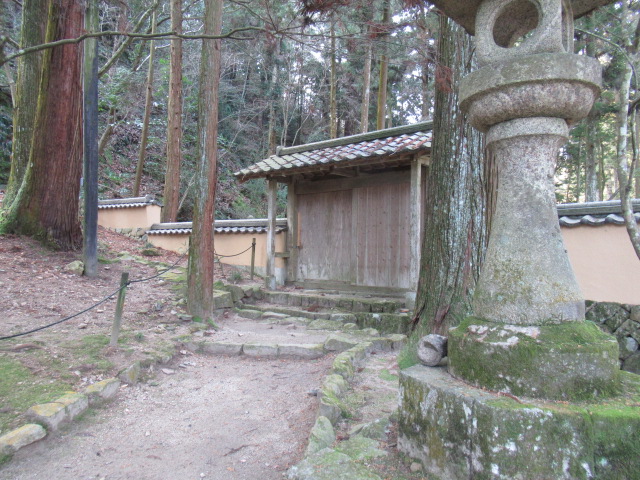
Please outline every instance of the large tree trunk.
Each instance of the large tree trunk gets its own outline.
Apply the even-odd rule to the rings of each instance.
[[[277,115],[276,103],[280,100],[279,73],[278,59],[280,48],[277,41],[271,53],[266,55],[266,70],[271,69],[271,77],[269,80],[269,114],[267,136],[267,156],[275,154],[278,142],[276,133]]]
[[[38,91],[41,77],[43,51],[38,51],[18,58],[16,98],[14,100],[12,158],[9,180],[4,200],[4,205],[7,209],[14,200],[22,182],[27,168],[33,133],[37,103],[34,93]],[[45,32],[48,19],[50,0],[24,0],[22,11],[21,38],[21,49],[44,43]]]
[[[37,107],[28,165],[16,196],[2,220],[1,231],[32,236],[60,249],[76,249],[82,244],[82,234],[78,217],[80,182],[82,170],[82,141],[81,118],[82,95],[81,74],[81,47],[77,45],[63,45],[43,52],[42,74],[37,97]],[[54,0],[50,5],[45,40],[49,41],[80,36],[83,29],[84,7],[74,0]]]
[[[440,23],[438,54],[439,58],[435,104],[434,133],[432,157],[428,176],[424,216],[426,220],[422,246],[421,266],[416,301],[414,323],[420,333],[446,334],[448,328],[469,312],[469,300],[478,276],[488,236],[486,212],[492,211],[486,199],[492,198],[493,172],[485,166],[483,136],[466,123],[459,109],[457,87],[461,78],[471,70],[473,49],[471,38],[458,26],[442,15]]]
[[[221,66],[221,40],[203,40],[200,80],[198,133],[198,173],[193,214],[193,226],[189,249],[187,305],[191,314],[203,318],[212,318],[214,313],[213,292],[214,268],[214,221],[217,155],[218,113],[218,97]],[[204,34],[209,35],[219,35],[221,31],[223,0],[210,0],[205,3],[205,13]]]
[[[372,43],[368,40],[365,50],[365,62],[363,68],[363,85],[361,109],[360,130],[361,133],[367,133],[368,131],[369,110],[370,102],[371,78],[372,52]]]
[[[388,62],[386,41],[389,34],[385,31],[382,36],[382,54],[380,60],[380,65],[378,87],[377,107],[376,128],[379,130],[385,128],[386,109],[387,97],[388,73]],[[384,0],[383,3],[382,28],[385,30],[390,22],[390,0]]]
[[[96,277],[98,268],[97,245],[98,199],[98,165],[99,161],[98,148],[98,54],[98,42],[96,38],[84,40],[83,105],[83,153],[84,189],[83,250],[84,274],[89,277]],[[98,0],[86,0],[85,19],[86,30],[90,32],[97,32],[99,28],[99,21]]]
[[[165,177],[164,195],[163,222],[175,222],[177,217],[180,192],[180,167],[182,160],[181,150],[182,136],[182,39],[176,38],[171,41],[170,60],[170,69],[168,111],[167,134],[167,167]],[[182,0],[171,0],[171,30],[177,33],[182,33]]]
[[[329,138],[333,139],[337,137],[338,133],[337,104],[337,68],[336,47],[335,24],[335,19],[333,15],[332,17],[330,31],[330,97],[329,102],[330,106],[329,113]]]

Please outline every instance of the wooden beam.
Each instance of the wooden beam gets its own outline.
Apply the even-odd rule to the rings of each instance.
[[[323,180],[302,182],[297,185],[296,192],[300,194],[320,193],[333,191],[348,190],[355,188],[387,184],[392,184],[408,182],[410,178],[410,174],[409,169],[402,171],[377,175],[363,175],[353,178]]]
[[[422,224],[422,206],[423,202],[422,193],[422,180],[423,162],[418,157],[411,162],[410,198],[409,206],[410,210],[410,270],[409,274],[411,289],[416,293],[419,275],[421,252]]]
[[[267,194],[268,206],[267,237],[266,247],[267,249],[266,276],[265,281],[265,286],[267,289],[276,290],[275,264],[275,247],[276,225],[276,211],[277,189],[277,181],[272,178],[268,178],[268,185]]]
[[[350,178],[357,177],[358,175],[356,168],[338,168],[332,167],[329,173],[334,175],[346,177]]]

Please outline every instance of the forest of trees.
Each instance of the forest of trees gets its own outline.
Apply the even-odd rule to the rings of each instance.
[[[101,198],[154,194],[166,204],[164,221],[194,219],[194,226],[214,213],[198,202],[215,191],[215,218],[236,218],[265,216],[265,186],[257,180],[238,185],[231,173],[274,153],[277,145],[290,146],[435,118],[436,124],[457,132],[455,123],[440,122],[434,108],[449,109],[459,74],[470,66],[451,67],[450,59],[472,59],[473,43],[461,32],[447,33],[451,47],[437,48],[442,22],[437,12],[424,0],[236,0],[223,3],[219,0],[94,0],[99,10],[97,31],[85,26],[84,6],[72,0],[13,0],[2,3],[0,47],[0,184],[8,184],[0,220],[6,231],[43,236],[60,248],[77,248],[83,236],[78,219],[82,153],[82,44],[73,40],[88,32],[98,39],[99,189]],[[639,145],[637,68],[640,63],[640,30],[637,1],[628,0],[605,7],[580,20],[576,27],[576,51],[598,58],[604,67],[604,91],[588,118],[574,128],[570,142],[561,153],[556,174],[558,202],[619,199],[621,190],[640,197],[640,179],[636,167]],[[476,158],[462,158],[438,172],[444,179],[481,159],[481,143],[451,138],[441,140],[467,154],[477,152]],[[450,188],[465,188],[465,181],[453,181]],[[202,38],[211,35],[222,37],[214,42]]]
[[[444,80],[434,53],[438,29],[437,15],[426,2],[389,0],[336,2],[254,0],[247,2],[226,2],[223,14],[223,32],[240,31],[223,41],[219,109],[220,160],[217,217],[231,218],[264,215],[263,184],[236,185],[231,173],[274,152],[277,145],[294,145],[432,118],[435,87]],[[200,40],[180,41],[181,75],[172,77],[171,53],[176,43],[162,37],[153,42],[120,35],[105,35],[99,39],[100,175],[101,198],[133,195],[137,158],[144,159],[142,192],[164,197],[168,137],[174,149],[172,156],[180,155],[179,189],[172,187],[180,208],[178,219],[190,220],[193,196],[200,54]],[[599,58],[605,66],[605,91],[589,118],[574,129],[572,140],[561,156],[557,173],[558,201],[565,202],[617,198],[619,183],[615,174],[619,108],[626,103],[632,132],[635,128],[636,81],[633,77],[628,95],[624,90],[626,67],[633,73],[638,62],[637,1],[603,8],[578,23],[576,50]],[[143,33],[181,31],[186,35],[197,35],[203,31],[204,2],[160,0],[153,2],[111,0],[99,2],[101,32]],[[0,185],[8,182],[12,144],[14,113],[11,91],[20,80],[18,58],[11,59],[0,70]],[[2,20],[5,57],[11,57],[19,47],[42,43],[43,38],[30,38],[22,28],[23,8],[37,2],[6,1]],[[178,115],[182,137],[177,143],[167,123],[176,113],[176,101],[182,113]],[[175,79],[181,80],[181,98],[176,98]],[[181,15],[177,22],[171,13],[176,4]],[[75,33],[69,31],[68,38],[82,33],[82,24]],[[139,150],[143,135],[146,143],[142,156]],[[148,128],[144,130],[146,109],[149,113]],[[636,175],[635,192],[638,197],[640,185]],[[630,152],[637,148],[635,142],[628,142]],[[386,109],[377,108],[382,100]]]

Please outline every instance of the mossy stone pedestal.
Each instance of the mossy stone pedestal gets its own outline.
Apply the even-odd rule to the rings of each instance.
[[[449,373],[471,385],[492,391],[505,392],[519,396],[561,401],[590,400],[614,396],[620,392],[619,346],[617,340],[612,336],[603,332],[592,322],[574,322],[555,325],[531,326],[507,325],[470,317],[449,332]]]
[[[620,396],[596,402],[569,403],[517,398],[472,387],[450,376],[444,367],[415,366],[400,372],[402,404],[400,409],[398,449],[420,461],[432,480],[476,479],[509,480],[583,480],[592,479],[629,480],[640,476],[640,376],[621,371]]]

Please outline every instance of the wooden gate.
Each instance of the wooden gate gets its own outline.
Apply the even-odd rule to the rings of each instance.
[[[409,210],[410,188],[408,180],[398,183],[373,185],[311,193],[298,194],[299,233],[298,278],[302,280],[331,282],[361,286],[396,288],[402,289],[410,287],[410,247],[410,214]]]

